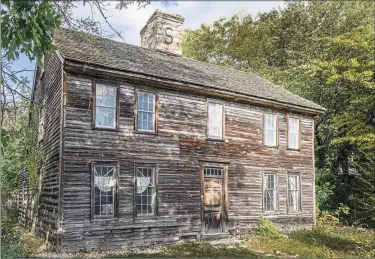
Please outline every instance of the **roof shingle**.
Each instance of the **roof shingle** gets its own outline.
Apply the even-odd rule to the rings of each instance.
[[[84,33],[66,29],[60,29],[55,31],[54,38],[54,42],[61,55],[65,58],[109,67],[116,69],[139,73],[194,84],[235,92],[259,98],[271,100],[317,110],[324,111],[325,109],[319,105],[311,101],[307,100],[252,73],[240,71],[233,69],[194,60],[182,57],[174,56],[165,54],[145,48],[118,42],[108,39]]]

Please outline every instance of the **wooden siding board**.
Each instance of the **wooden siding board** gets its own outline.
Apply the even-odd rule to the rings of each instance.
[[[43,76],[40,78],[39,70],[36,72],[32,108],[40,108],[45,101],[45,106],[44,135],[43,140],[39,143],[43,156],[37,188],[28,190],[28,203],[19,205],[20,222],[27,227],[35,227],[36,233],[44,237],[54,245],[58,245],[57,231],[58,233],[59,196],[60,186],[59,182],[60,162],[61,130],[61,119],[62,113],[61,109],[62,97],[62,63],[55,53],[47,57],[44,64],[45,70]],[[21,183],[27,183],[27,171],[26,169],[21,172]],[[30,124],[35,130],[35,138],[37,138],[37,130],[39,125]],[[39,113],[35,116],[39,117]]]
[[[222,100],[225,104],[225,134],[224,141],[206,141],[206,97],[159,88],[153,89],[157,96],[157,110],[158,116],[157,135],[138,134],[135,130],[135,90],[152,88],[130,82],[109,80],[119,86],[119,123],[117,133],[92,128],[92,78],[77,74],[67,73],[67,100],[64,150],[64,172],[62,178],[63,189],[62,200],[63,204],[62,249],[66,251],[78,250],[84,247],[88,249],[102,248],[109,245],[113,247],[144,245],[151,242],[170,242],[178,240],[181,236],[198,234],[201,230],[201,197],[200,160],[214,161],[227,161],[228,167],[228,213],[228,231],[235,232],[256,226],[258,218],[263,214],[262,203],[262,176],[265,171],[270,170],[278,174],[280,203],[278,214],[265,216],[283,226],[307,226],[313,223],[313,165],[312,118],[295,114],[301,120],[301,151],[287,150],[287,113],[246,104]],[[97,160],[118,160],[120,164],[118,198],[118,218],[100,221],[91,219],[90,209],[91,197],[90,162]],[[156,163],[158,175],[157,216],[145,222],[134,218],[134,163],[146,163],[152,161]],[[299,172],[302,178],[302,213],[297,215],[288,215],[286,209],[286,176],[287,172]],[[266,112],[278,113],[279,135],[278,148],[263,148],[263,126],[262,115]]]

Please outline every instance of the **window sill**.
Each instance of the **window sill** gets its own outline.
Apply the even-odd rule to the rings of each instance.
[[[294,151],[300,151],[300,148],[295,149],[297,148],[289,148],[288,146],[287,150]]]
[[[300,215],[303,213],[300,211],[296,212],[288,212],[287,215]]]
[[[136,221],[151,220],[158,220],[158,216],[154,215],[137,215],[135,218]]]
[[[219,142],[225,142],[225,139],[220,139],[210,138],[206,138],[206,141]]]
[[[118,221],[119,219],[118,217],[110,216],[106,217],[93,217],[95,218],[90,220],[93,222],[97,222],[106,221]]]
[[[268,216],[276,215],[280,215],[280,212],[276,211],[265,211],[264,210],[263,215]]]
[[[151,135],[157,135],[157,134],[154,130],[153,132],[149,131],[136,130],[135,133],[136,134]]]
[[[267,148],[278,149],[278,146],[275,146],[263,145],[263,148]]]
[[[113,131],[118,132],[118,128],[116,127],[117,128],[103,127],[93,126],[92,129],[93,130],[109,131]]]

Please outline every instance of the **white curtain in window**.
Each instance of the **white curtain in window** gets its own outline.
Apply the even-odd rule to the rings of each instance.
[[[116,107],[116,87],[107,86],[98,84],[96,86],[96,118],[95,120],[96,126],[107,127],[115,127]]]
[[[276,198],[275,179],[275,175],[271,174],[265,174],[264,177],[264,198],[264,207],[265,211],[274,211],[276,210],[275,201],[276,203]]]
[[[96,176],[95,175],[94,180],[95,187],[99,188],[100,190],[104,192],[108,192],[112,190],[112,189],[115,185],[115,180],[111,175],[110,177],[106,176]]]
[[[270,114],[265,114],[265,118],[264,137],[264,144],[268,146],[276,146],[276,139],[277,135],[276,128],[276,115]]]
[[[222,104],[214,103],[209,103],[208,106],[208,137],[211,138],[222,139],[223,131],[223,106]]]
[[[291,148],[297,149],[299,146],[299,119],[291,118],[289,118],[288,121],[288,147]]]
[[[150,183],[151,179],[151,177],[137,177],[137,193],[142,193],[146,190]]]
[[[288,176],[288,201],[289,211],[298,211],[299,197],[299,181],[298,176],[294,175],[290,175],[292,176]]]

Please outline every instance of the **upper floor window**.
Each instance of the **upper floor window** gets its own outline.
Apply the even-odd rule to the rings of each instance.
[[[224,109],[223,104],[209,102],[208,105],[208,138],[217,139],[223,139],[223,116],[224,112],[223,111]]]
[[[151,132],[155,132],[155,94],[139,91],[138,90],[137,99],[137,130],[140,131]]]
[[[299,138],[300,130],[300,124],[299,119],[293,118],[288,118],[288,148],[297,149],[299,149],[300,141],[300,136]]]
[[[277,145],[277,115],[271,114],[265,114],[264,117],[264,144],[265,146],[269,146],[276,147]]]
[[[300,211],[300,180],[299,175],[288,175],[288,196],[287,200],[288,206],[288,212],[296,212]]]
[[[94,186],[93,195],[93,217],[103,217],[114,216],[115,210],[115,192],[117,185],[117,165],[107,165],[93,164],[93,182]]]
[[[108,86],[99,84],[96,84],[95,94],[96,92],[95,101],[95,127],[112,128],[112,129],[116,128],[116,120],[117,92],[117,88],[112,86]]]
[[[263,181],[264,185],[263,192],[264,206],[264,210],[267,211],[276,211],[276,201],[277,197],[276,188],[276,175],[274,174],[264,174],[264,179]]]
[[[137,167],[136,170],[136,212],[137,216],[150,216],[155,215],[156,200],[155,177],[155,169],[147,167]]]

